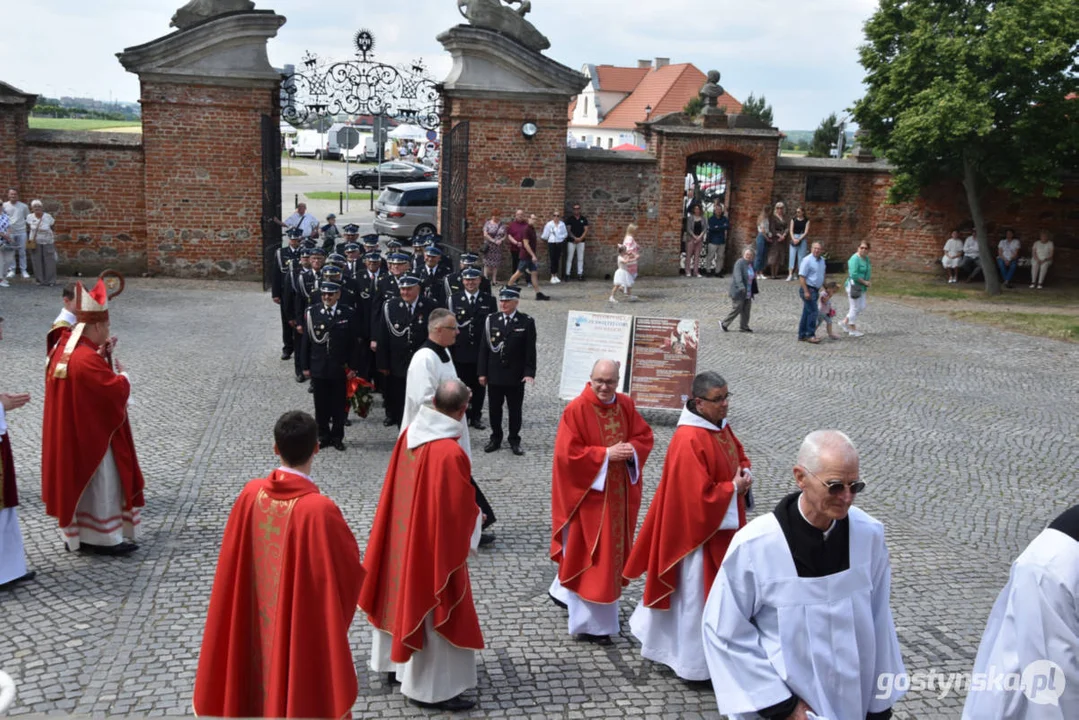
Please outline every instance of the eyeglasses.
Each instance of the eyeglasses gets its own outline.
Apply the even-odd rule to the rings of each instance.
[[[695,398],[699,401],[719,403],[723,403],[729,401],[733,394],[732,392],[729,392],[724,395],[711,398],[699,397]]]
[[[866,483],[859,480],[849,483],[845,483],[841,481],[831,481],[827,482],[819,478],[816,474],[801,466],[806,473],[811,475],[820,482],[827,488],[830,495],[837,496],[841,495],[845,489],[849,489],[852,495],[856,495],[865,489]]]
[[[597,385],[606,386],[613,386],[617,385],[618,381],[617,379],[604,379],[592,378],[591,382]]]

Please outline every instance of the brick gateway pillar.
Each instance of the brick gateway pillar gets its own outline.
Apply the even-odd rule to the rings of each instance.
[[[219,276],[257,279],[262,273],[263,158],[261,129],[265,115],[278,127],[280,74],[268,63],[266,44],[286,19],[270,10],[227,13],[198,22],[151,42],[127,49],[118,55],[121,65],[140,77],[145,167],[147,262],[149,272],[178,276]]]
[[[447,217],[450,227],[439,228],[449,244],[476,249],[482,240],[482,226],[495,209],[508,219],[517,207],[548,221],[553,210],[565,207],[567,105],[586,85],[587,77],[496,31],[480,27],[459,24],[437,37],[453,58],[453,67],[443,86],[442,138],[467,143],[467,152],[443,157],[443,162],[450,162],[440,185],[440,217]],[[467,122],[467,141],[453,130]]]

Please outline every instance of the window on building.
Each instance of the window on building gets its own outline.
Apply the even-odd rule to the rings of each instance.
[[[583,96],[583,112],[586,117],[588,114],[588,98],[587,96]]]
[[[608,138],[607,148],[612,150],[613,146],[613,138]]]

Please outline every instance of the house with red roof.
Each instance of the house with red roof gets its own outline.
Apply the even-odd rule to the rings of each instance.
[[[636,67],[586,64],[581,70],[589,79],[589,84],[569,105],[568,142],[577,147],[596,147],[608,149],[625,143],[644,147],[644,137],[637,131],[636,123],[682,110],[691,99],[698,96],[700,89],[706,82],[706,74],[690,63],[671,64],[669,58],[656,57],[654,61],[639,60]],[[719,98],[719,106],[725,106],[729,115],[741,112],[741,103],[727,93]]]

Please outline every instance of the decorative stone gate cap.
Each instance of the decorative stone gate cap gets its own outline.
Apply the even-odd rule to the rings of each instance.
[[[552,98],[563,97],[567,99],[580,93],[589,81],[588,77],[541,54],[494,30],[466,25],[459,25],[440,34],[437,39],[453,57],[453,66],[442,86],[449,95],[511,98],[525,96]]]
[[[550,41],[523,17],[531,10],[531,0],[457,0],[458,9],[462,16],[466,18],[472,26],[490,29],[514,39],[527,48],[538,52],[550,48]],[[510,6],[515,4],[519,7],[514,11]]]
[[[285,18],[270,10],[251,10],[215,15],[145,44],[128,48],[116,55],[124,68],[145,80],[244,87],[272,87],[280,81],[280,73],[269,64],[266,47],[267,42],[285,22]]]

